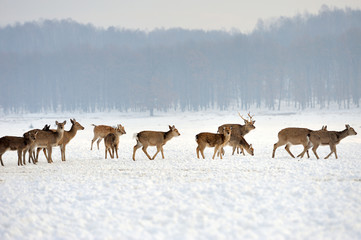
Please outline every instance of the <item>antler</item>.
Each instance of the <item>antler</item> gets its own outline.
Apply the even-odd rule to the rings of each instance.
[[[249,111],[248,115],[250,119],[251,122],[252,120],[252,119],[254,116],[255,115],[251,116]]]
[[[247,119],[243,118],[241,114],[238,112],[239,116],[245,121],[249,121]]]

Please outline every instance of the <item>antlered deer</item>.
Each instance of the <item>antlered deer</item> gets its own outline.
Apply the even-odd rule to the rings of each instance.
[[[114,133],[110,133],[104,138],[105,150],[105,159],[107,159],[107,151],[108,151],[111,158],[113,159],[114,157],[114,151],[116,154],[116,158],[118,158],[118,152],[119,138],[122,133],[117,131],[114,135]]]
[[[51,130],[42,130],[38,131],[38,133],[32,149],[29,150],[29,152],[32,152],[34,148],[38,147],[36,156],[35,161],[36,162],[37,162],[40,150],[45,147],[48,153],[48,156],[45,155],[47,159],[48,163],[52,163],[52,147],[57,146],[59,142],[62,138],[64,134],[64,125],[66,124],[66,120],[62,123],[58,123],[60,122],[56,121],[57,128],[55,132]]]
[[[218,134],[206,132],[200,133],[196,135],[196,141],[198,145],[196,149],[197,154],[197,158],[199,158],[199,153],[200,151],[203,158],[204,159],[205,159],[204,154],[204,149],[207,147],[214,147],[214,153],[212,159],[214,159],[217,153],[227,144],[231,137],[232,128],[230,127],[225,127],[222,132],[224,132],[222,134],[216,133]],[[222,159],[222,154],[219,154],[220,158]]]
[[[154,160],[156,156],[159,152],[160,151],[162,155],[163,160],[164,159],[163,146],[170,140],[174,137],[180,136],[180,134],[173,124],[173,126],[169,126],[169,131],[165,132],[155,131],[144,131],[140,132],[135,135],[137,142],[133,149],[133,159],[135,162],[135,153],[141,146],[143,151],[150,160]],[[146,150],[149,146],[155,146],[157,147],[157,151],[153,157],[151,158],[147,152]]]
[[[0,139],[0,162],[2,166],[4,166],[2,158],[2,155],[7,151],[17,151],[18,155],[18,165],[23,165],[23,163],[26,164],[25,160],[25,156],[26,148],[33,142],[34,142],[37,136],[37,132],[32,132],[30,133],[24,133],[23,137],[6,136],[1,138]]]
[[[319,157],[316,152],[317,148],[321,145],[329,145],[331,152],[324,158],[326,159],[330,157],[332,153],[334,153],[337,160],[337,158],[338,158],[336,150],[336,145],[340,143],[340,141],[348,136],[357,135],[357,132],[351,127],[347,124],[346,126],[345,124],[345,130],[341,131],[328,131],[324,130],[318,131],[314,131],[309,134],[310,141],[313,145],[312,150],[314,153],[317,159],[319,159]]]
[[[92,124],[93,127],[94,125],[94,136],[91,143],[91,151],[92,149],[93,144],[98,138],[97,145],[99,151],[99,144],[103,138],[107,136],[110,133],[114,133],[118,132],[123,134],[127,134],[126,133],[123,126],[120,124],[118,124],[116,128],[110,126],[102,125],[96,125]]]
[[[239,141],[240,137],[243,137],[251,131],[255,129],[256,127],[254,126],[255,122],[255,120],[253,120],[254,114],[252,117],[250,113],[248,113],[249,120],[245,119],[240,113],[238,113],[240,117],[244,120],[245,125],[237,124],[225,124],[218,127],[218,133],[221,134],[223,133],[223,129],[226,127],[232,127],[231,139],[230,140],[226,145],[230,145],[233,142]],[[237,148],[237,154],[238,152],[238,146]],[[223,148],[222,151],[223,152],[224,152]]]

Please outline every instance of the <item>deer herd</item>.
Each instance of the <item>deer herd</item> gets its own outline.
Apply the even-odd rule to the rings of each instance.
[[[60,123],[56,121],[57,129],[50,129],[50,125],[45,125],[43,129],[33,129],[23,134],[23,137],[7,136],[0,138],[0,162],[3,167],[2,155],[7,151],[17,151],[18,157],[18,165],[26,165],[26,153],[28,153],[28,161],[37,164],[40,150],[42,150],[48,162],[52,164],[52,148],[56,146],[60,147],[62,161],[66,161],[65,152],[66,146],[75,136],[78,130],[84,130],[84,127],[74,119],[69,119],[72,125],[69,131],[65,131],[64,128],[66,121]],[[323,126],[320,130],[312,130],[305,128],[286,128],[281,130],[278,134],[278,142],[274,144],[272,158],[274,158],[277,147],[285,145],[285,149],[293,159],[295,157],[290,150],[291,145],[303,145],[303,150],[297,157],[301,158],[306,154],[310,158],[308,150],[312,148],[314,154],[318,160],[319,157],[316,151],[320,145],[329,145],[331,152],[324,158],[327,159],[334,153],[337,160],[336,146],[343,139],[348,136],[357,135],[356,131],[348,125],[345,125],[346,128],[342,131],[328,131],[327,126]],[[245,125],[237,124],[225,124],[218,127],[217,133],[201,132],[194,137],[197,144],[196,150],[197,158],[200,158],[199,153],[205,159],[204,152],[206,147],[214,148],[213,159],[217,156],[221,158],[225,153],[224,146],[232,146],[232,155],[237,151],[245,155],[244,150],[250,155],[254,156],[254,148],[244,138],[246,134],[255,129],[255,121],[249,112],[248,119],[239,114]],[[136,140],[136,144],[133,148],[133,154],[132,158],[135,162],[135,153],[140,147],[150,160],[154,160],[160,151],[164,160],[163,146],[173,138],[181,135],[174,125],[169,127],[169,130],[165,132],[157,131],[144,131],[134,134]],[[97,147],[99,151],[99,144],[104,138],[106,160],[108,152],[111,158],[118,157],[119,136],[126,134],[125,127],[119,124],[115,127],[93,124],[94,128],[94,136],[91,142],[91,151],[93,148],[93,143],[97,140]],[[153,157],[148,154],[147,149],[150,146],[155,146],[157,150]]]

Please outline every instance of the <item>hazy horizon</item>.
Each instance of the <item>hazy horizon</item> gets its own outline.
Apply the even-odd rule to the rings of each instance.
[[[179,28],[192,30],[196,29],[205,30],[212,30],[239,31],[244,33],[248,33],[254,30],[259,20],[268,21],[281,17],[292,17],[303,13],[317,14],[324,4],[330,8],[342,8],[361,9],[361,1],[351,0],[337,1],[339,0],[316,0],[296,1],[280,0],[272,1],[258,0],[246,3],[234,0],[228,0],[220,2],[215,0],[209,1],[204,0],[194,1],[187,0],[180,2],[175,2],[163,0],[148,1],[144,0],[136,1],[119,1],[107,0],[99,2],[81,0],[76,2],[68,0],[62,1],[55,1],[37,0],[33,1],[17,0],[0,0],[0,26],[2,27],[15,24],[43,20],[54,20],[71,19],[79,23],[86,24],[91,24],[97,27],[105,28],[112,27],[150,31],[157,29],[164,29]]]

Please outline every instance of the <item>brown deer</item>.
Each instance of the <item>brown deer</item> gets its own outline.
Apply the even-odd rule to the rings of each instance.
[[[240,137],[243,137],[251,131],[255,129],[256,127],[254,126],[255,122],[255,120],[253,120],[254,114],[252,117],[249,111],[248,115],[249,119],[250,120],[245,119],[240,113],[238,113],[240,117],[244,120],[245,125],[237,124],[225,124],[218,127],[218,131],[216,131],[220,134],[222,134],[225,127],[232,127],[232,132],[230,141],[225,145],[230,145],[231,142],[235,142],[239,141]],[[237,146],[237,153],[239,153],[239,149]],[[222,153],[224,153],[224,151],[222,148]]]
[[[357,135],[357,132],[351,127],[347,124],[345,126],[345,130],[341,131],[328,131],[324,129],[319,131],[314,131],[312,132],[308,135],[311,143],[313,144],[312,150],[314,153],[317,159],[319,159],[319,157],[316,152],[317,148],[321,145],[329,145],[330,147],[331,152],[324,158],[327,159],[332,155],[330,154],[334,153],[337,160],[337,158],[338,158],[336,150],[336,145],[340,143],[340,141],[348,136]]]
[[[91,143],[91,151],[92,149],[93,144],[98,138],[97,145],[99,151],[99,144],[103,138],[107,136],[110,133],[114,133],[119,132],[123,134],[127,134],[126,133],[123,126],[120,124],[118,124],[116,128],[110,126],[102,125],[96,125],[92,124],[93,127],[94,125],[94,136]]]
[[[252,146],[252,144],[248,144],[244,137],[240,136],[237,137],[232,139],[232,134],[230,140],[227,144],[233,148],[232,154],[233,156],[236,149],[241,149],[242,154],[245,156],[244,150],[245,150],[252,156],[254,156],[254,150]],[[222,153],[224,156],[224,151],[222,148]]]
[[[113,159],[114,157],[114,151],[116,154],[116,158],[118,158],[118,152],[119,138],[122,134],[121,132],[117,132],[114,134],[115,133],[110,133],[104,138],[105,150],[105,159],[107,159],[107,151],[108,151],[111,158]]]
[[[143,131],[136,134],[135,135],[137,143],[136,144],[133,149],[133,159],[135,162],[135,153],[141,146],[143,151],[150,160],[154,160],[156,156],[160,151],[162,155],[163,160],[164,159],[163,146],[170,140],[174,137],[180,136],[180,132],[176,129],[174,125],[172,126],[169,125],[169,131],[165,132],[155,131]],[[148,146],[155,146],[157,147],[157,151],[153,157],[151,158],[147,151]]]
[[[66,120],[62,123],[58,123],[60,122],[56,121],[57,128],[55,132],[51,130],[42,130],[38,131],[37,137],[32,147],[33,148],[28,151],[32,152],[34,148],[37,148],[37,152],[34,163],[35,162],[39,161],[38,160],[39,153],[41,149],[46,148],[48,155],[48,157],[46,154],[44,150],[44,153],[47,159],[48,163],[52,163],[52,147],[60,145],[59,144],[59,142],[62,138],[64,134],[64,125],[66,124]]]
[[[18,155],[18,166],[23,165],[23,163],[26,164],[25,157],[25,153],[28,146],[33,142],[34,142],[37,136],[37,132],[32,132],[30,133],[24,133],[23,137],[6,136],[1,138],[0,139],[0,161],[2,166],[4,166],[2,158],[2,155],[7,151],[17,151]]]
[[[278,142],[274,144],[274,150],[273,148],[272,158],[276,157],[275,156],[275,152],[277,148],[286,144],[285,149],[290,155],[291,157],[295,158],[293,154],[291,153],[290,148],[291,145],[303,145],[304,149],[297,157],[303,157],[306,152],[309,159],[309,155],[308,148],[309,150],[312,146],[312,145],[309,139],[309,134],[315,131],[305,128],[286,128],[281,130],[278,134]],[[327,131],[327,126],[323,126],[320,131]]]
[[[72,126],[70,130],[68,131],[64,131],[64,134],[62,138],[58,143],[58,144],[60,147],[61,151],[61,155],[62,161],[66,161],[65,152],[66,146],[75,136],[78,130],[84,130],[84,127],[78,122],[74,119],[70,119]]]
[[[28,161],[30,164],[31,160],[35,164],[36,157],[35,152],[34,150],[36,146],[34,145],[36,144],[34,140],[29,146],[28,144],[26,151],[24,153],[24,159],[25,161],[25,156],[27,151],[29,153],[29,157]],[[39,131],[40,131],[40,129],[34,129],[24,133],[27,134],[34,134]],[[41,130],[46,131],[49,131],[51,126],[46,124]]]
[[[226,127],[222,130],[222,134],[216,133],[218,134],[206,132],[200,133],[196,135],[196,141],[198,145],[196,149],[197,154],[197,158],[199,158],[199,152],[200,152],[203,158],[204,159],[205,159],[204,154],[204,149],[207,147],[214,147],[214,153],[212,159],[214,159],[217,153],[222,150],[223,146],[225,146],[229,141],[231,137],[232,127]],[[219,154],[220,158],[221,160],[222,158],[222,154]]]
[[[305,128],[286,128],[281,130],[278,134],[278,142],[274,144],[273,152],[272,154],[272,158],[276,157],[275,156],[275,152],[278,147],[285,145],[285,150],[289,153],[292,158],[296,157],[291,153],[290,148],[291,145],[303,145],[304,149],[304,150],[299,156],[303,157],[303,155],[306,151],[309,159],[309,155],[308,150],[311,146],[308,135],[312,130]]]

